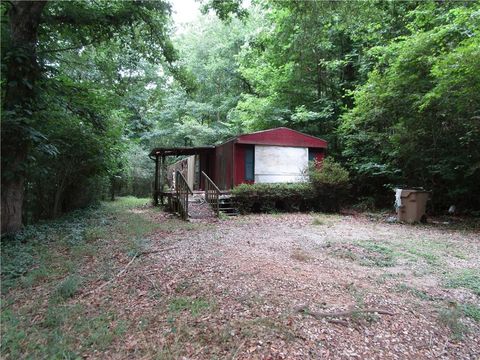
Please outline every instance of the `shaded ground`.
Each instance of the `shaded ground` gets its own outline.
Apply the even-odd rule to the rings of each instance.
[[[41,347],[54,341],[50,334],[61,331],[60,341],[66,345],[58,351],[87,358],[199,358],[264,359],[347,358],[410,359],[427,358],[474,359],[480,357],[480,234],[478,225],[449,227],[445,226],[388,224],[367,216],[329,216],[317,214],[257,215],[185,224],[154,208],[127,206],[113,209],[116,218],[95,239],[96,249],[79,263],[76,272],[83,280],[73,293],[52,307],[52,295],[60,286],[45,282],[13,289],[8,293],[2,315],[7,322],[3,328],[2,353],[8,357],[23,357],[47,351]],[[374,308],[393,312],[393,316],[357,312],[347,317],[330,317],[318,319],[297,310],[304,305],[312,312],[336,312],[340,310]],[[65,316],[53,322],[48,312],[61,307],[69,310]],[[15,327],[29,335],[17,340],[10,332]],[[129,236],[132,226],[148,230]],[[39,333],[27,333],[26,324],[34,325]],[[84,318],[90,319],[85,329],[76,325]],[[133,215],[137,220],[133,225],[129,222]],[[128,224],[120,232],[119,223]]]

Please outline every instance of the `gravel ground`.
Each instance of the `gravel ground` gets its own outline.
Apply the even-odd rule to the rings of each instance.
[[[381,219],[364,215],[352,216],[309,214],[239,216],[228,220],[207,219],[193,224],[191,230],[151,233],[150,252],[138,259],[107,293],[98,300],[103,306],[107,303],[132,324],[124,341],[101,356],[110,358],[261,359],[476,359],[480,358],[480,323],[461,312],[465,303],[479,310],[480,302],[478,288],[480,233],[478,228],[455,229],[440,225],[416,226],[386,223]],[[315,312],[330,313],[347,310],[369,308],[392,313],[386,314],[354,312],[350,316],[314,317]],[[454,281],[467,268],[471,275],[468,287],[455,286]],[[143,214],[161,222],[171,221],[167,214],[146,209]],[[97,353],[86,357],[98,357]],[[307,313],[298,311],[307,308]]]

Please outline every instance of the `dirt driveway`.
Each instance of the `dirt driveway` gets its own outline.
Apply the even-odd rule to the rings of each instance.
[[[135,319],[137,326],[131,329],[120,345],[122,352],[110,351],[111,357],[180,358],[291,359],[322,358],[428,359],[432,358],[475,359],[480,357],[479,297],[480,293],[480,235],[478,228],[454,229],[439,225],[412,226],[386,223],[381,220],[364,216],[340,216],[312,214],[288,214],[284,215],[254,215],[208,223],[196,223],[186,230],[172,233],[158,232],[150,235],[149,254],[135,264],[111,291],[110,301],[115,303],[116,293],[122,302],[111,306],[122,309],[120,317]],[[143,214],[157,222],[172,222],[167,214],[145,210]],[[359,311],[367,309],[385,313]]]

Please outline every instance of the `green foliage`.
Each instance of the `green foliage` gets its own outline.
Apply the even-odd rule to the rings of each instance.
[[[9,282],[27,273],[35,262],[33,255],[29,252],[25,251],[20,247],[12,246],[1,250],[7,253],[3,255],[7,257],[11,260],[6,263],[2,263],[1,271],[2,277],[6,283],[2,284],[4,286],[8,286]]]
[[[85,246],[87,242],[92,242],[92,229],[91,222],[106,223],[99,208],[89,208],[89,209],[73,211],[69,215],[52,222],[29,225],[16,234],[2,237],[1,260],[1,273],[2,293],[7,293],[10,288],[22,285],[26,287],[32,286],[53,276],[67,277],[64,285],[59,284],[58,290],[60,295],[67,294],[69,290],[78,287],[81,279],[75,276],[68,277],[69,272],[73,269],[72,263],[66,261],[57,265],[55,257],[50,254],[48,250],[52,244],[74,250]]]
[[[465,316],[470,318],[474,320],[475,321],[480,322],[480,307],[477,305],[469,303],[465,304],[462,304],[461,307],[463,312]]]
[[[358,82],[364,79],[372,65],[372,57],[365,54],[370,47],[383,44],[388,40],[404,32],[404,14],[412,5],[404,3],[393,6],[379,2],[358,2],[353,5],[345,2],[307,1],[299,2],[267,1],[252,9],[254,13],[261,14],[260,24],[256,31],[242,49],[240,60],[240,72],[252,86],[254,93],[244,95],[232,115],[235,120],[245,123],[249,130],[265,129],[277,126],[286,126],[315,135],[321,136],[329,141],[331,151],[335,154],[338,150],[336,130],[339,123],[339,115],[348,107],[352,105],[351,99],[348,95]]]
[[[214,10],[217,16],[222,20],[227,21],[231,20],[232,16],[236,16],[239,18],[244,18],[249,14],[245,8],[242,8],[242,0],[207,0],[202,7],[202,12],[206,13],[210,10]]]
[[[313,198],[322,199],[323,210],[337,210],[346,196],[347,182],[353,182],[349,197],[361,199],[360,209],[367,209],[392,203],[392,188],[397,185],[420,186],[433,191],[432,201],[437,210],[454,203],[459,208],[480,209],[479,197],[470,196],[479,192],[480,153],[479,88],[480,79],[479,6],[477,2],[394,2],[262,1],[247,5],[237,0],[204,2],[204,12],[211,10],[218,15],[205,14],[173,33],[169,2],[113,2],[97,1],[48,2],[42,11],[36,53],[38,65],[28,65],[35,73],[32,79],[7,79],[13,66],[31,60],[31,54],[13,46],[8,17],[2,23],[2,182],[25,175],[25,221],[31,223],[92,204],[113,194],[144,196],[151,192],[152,163],[146,155],[153,146],[183,146],[213,144],[239,133],[281,126],[286,126],[325,138],[329,143],[328,151],[348,169],[350,179],[339,185],[346,173],[335,165],[320,174],[312,173]],[[4,106],[8,94],[23,87],[31,96],[20,104]],[[304,203],[295,200],[290,210],[308,208]],[[272,211],[277,200],[263,204],[263,211]],[[2,2],[2,11],[8,15],[12,3]],[[15,163],[16,154],[22,154],[20,164]]]
[[[37,34],[33,34],[37,50],[21,56],[22,44],[10,39],[9,18],[2,22],[2,79],[9,77],[8,84],[2,80],[2,185],[15,178],[25,179],[26,209],[23,213],[28,223],[39,219],[57,217],[65,212],[91,204],[106,196],[108,188],[115,185],[115,179],[124,168],[123,154],[129,147],[126,139],[138,136],[152,127],[151,119],[145,116],[151,104],[158,100],[159,91],[167,76],[174,79],[188,90],[191,86],[188,74],[178,61],[178,53],[171,44],[169,27],[170,5],[166,2],[116,2],[100,1],[92,2],[73,1],[69,2],[48,2],[42,10]],[[31,67],[36,72],[24,84],[22,79],[11,79],[15,66],[24,69]],[[17,104],[13,107],[10,94],[26,86],[28,90],[17,96]],[[10,10],[12,3],[2,3],[2,9],[7,15],[16,14]],[[36,31],[28,26],[19,24],[18,29],[24,31]],[[163,77],[158,75],[159,69],[164,71]],[[24,8],[32,3],[23,3]]]
[[[480,191],[478,180],[480,157],[478,142],[480,127],[478,119],[479,88],[480,80],[478,76],[480,69],[478,3],[471,2],[467,5],[438,7],[431,4],[421,5],[409,14],[414,19],[410,25],[415,31],[384,47],[374,49],[379,56],[379,63],[369,75],[368,81],[354,91],[355,107],[344,115],[340,131],[344,144],[343,154],[355,176],[354,180],[360,193],[371,194],[398,184],[423,187],[433,191],[433,204],[445,207],[452,204],[475,208],[479,206],[478,199],[467,195]]]
[[[242,184],[234,188],[232,192],[239,211],[243,213],[284,211],[288,212],[297,211],[304,211],[312,208],[313,199],[312,188],[308,183],[294,183],[290,184]]]
[[[341,166],[338,162],[335,162],[331,157],[327,157],[319,164],[312,164],[309,174],[310,180],[314,186],[346,186],[349,182],[349,175],[348,171]]]
[[[244,213],[259,212],[269,212],[282,211],[287,212],[317,210],[330,212],[339,210],[341,205],[346,201],[349,185],[349,174],[340,164],[329,158],[325,158],[321,165],[312,164],[309,170],[309,182],[300,183],[256,184],[242,184],[236,187],[232,190],[232,194],[240,211]]]
[[[175,39],[183,65],[192,74],[192,78],[195,84],[195,90],[188,92],[177,82],[172,83],[162,95],[163,99],[162,103],[152,108],[148,116],[155,125],[150,133],[142,135],[142,141],[152,145],[174,146],[207,145],[214,144],[244,130],[243,124],[231,120],[230,112],[236,107],[242,93],[249,91],[249,84],[239,72],[238,67],[237,57],[248,34],[254,27],[253,19],[243,23],[237,19],[233,19],[227,23],[223,23],[218,19],[209,15],[200,18],[185,26],[183,32],[177,35]],[[220,6],[225,5],[221,1]]]
[[[323,160],[321,164],[311,164],[309,171],[309,178],[314,194],[314,198],[322,204],[318,207],[325,211],[339,211],[341,206],[347,201],[349,195],[348,191],[350,187],[348,171],[332,159],[327,157]]]
[[[480,295],[480,272],[475,269],[463,269],[465,270],[458,271],[448,276],[445,283],[446,287],[459,288],[463,288],[470,289],[475,295]]]
[[[152,171],[153,161],[148,156],[148,151],[138,144],[133,144],[123,153],[123,161],[124,161],[120,175],[116,176],[115,181],[115,193],[120,196],[132,195],[138,197],[149,197],[152,192],[152,180],[153,182]]]
[[[2,287],[1,316],[1,336],[2,356],[8,358],[29,358],[76,359],[80,357],[81,349],[88,349],[93,352],[105,350],[116,341],[121,341],[128,327],[128,323],[111,311],[108,306],[94,309],[86,308],[75,300],[82,286],[93,288],[97,286],[97,280],[108,281],[126,265],[112,260],[112,252],[121,256],[131,250],[131,245],[141,239],[158,224],[129,210],[145,205],[149,200],[130,197],[103,204],[97,207],[74,211],[60,218],[25,227],[21,232],[2,238],[1,249],[1,283]],[[28,301],[24,301],[26,294],[36,294]],[[91,266],[93,258],[100,266]]]

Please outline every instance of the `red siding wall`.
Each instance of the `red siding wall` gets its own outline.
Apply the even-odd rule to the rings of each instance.
[[[309,153],[313,151],[314,153],[314,157],[315,161],[319,164],[321,164],[325,156],[325,149],[321,148],[309,148]]]
[[[315,160],[319,163],[321,163],[323,160],[325,156],[325,153],[323,152],[319,153],[318,152],[315,156]]]

